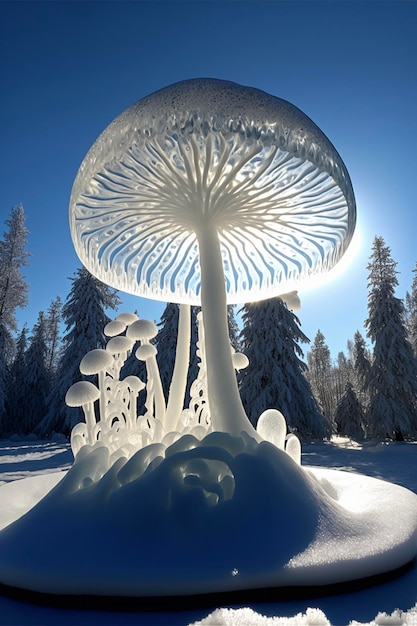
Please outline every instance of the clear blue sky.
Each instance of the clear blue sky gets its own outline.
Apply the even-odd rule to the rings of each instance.
[[[367,313],[367,265],[375,235],[383,236],[398,264],[400,286],[396,294],[401,298],[410,287],[417,258],[417,197],[415,193],[417,129],[417,3],[412,1],[266,1],[188,1],[115,2],[0,2],[0,122],[0,231],[12,208],[22,202],[26,212],[31,259],[24,273],[30,285],[30,305],[18,314],[20,326],[26,321],[31,329],[40,310],[46,310],[57,294],[65,300],[71,285],[67,279],[81,265],[73,249],[68,224],[68,202],[75,174],[87,151],[103,129],[130,104],[156,90],[177,81],[195,77],[216,77],[259,88],[294,103],[315,121],[335,145],[350,172],[357,200],[361,246],[347,270],[325,285],[301,294],[302,308],[298,314],[304,331],[312,341],[320,327],[335,358],[362,325]],[[123,310],[139,309],[140,316],[158,320],[164,306],[128,296]]]

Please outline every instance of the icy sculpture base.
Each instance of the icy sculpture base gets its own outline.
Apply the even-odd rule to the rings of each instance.
[[[417,552],[417,496],[404,488],[379,480],[346,472],[316,468],[303,469],[287,454],[270,443],[235,437],[222,433],[212,433],[200,441],[185,435],[158,456],[154,446],[148,446],[124,463],[116,461],[108,470],[108,449],[102,445],[85,446],[70,471],[59,481],[61,474],[28,479],[0,487],[0,499],[9,509],[8,524],[0,533],[0,582],[4,585],[51,594],[135,597],[186,596],[271,587],[325,585],[364,578],[397,569],[411,561]],[[26,480],[31,481],[33,502],[17,503],[26,490]],[[50,491],[36,505],[30,508],[51,487]]]

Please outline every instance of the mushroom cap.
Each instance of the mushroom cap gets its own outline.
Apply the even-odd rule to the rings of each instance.
[[[310,276],[332,268],[344,253],[353,235],[356,219],[356,206],[349,174],[336,149],[310,118],[289,102],[253,88],[215,79],[193,79],[169,86],[140,100],[118,116],[98,138],[81,165],[73,186],[70,203],[70,227],[76,251],[84,265],[100,280],[122,291],[169,302],[200,304],[201,282],[197,236],[208,221],[216,227],[220,241],[228,303],[237,303],[269,298],[295,289]]]
[[[79,407],[95,401],[100,397],[100,391],[93,383],[86,381],[80,381],[73,384],[68,390],[65,397],[66,404],[71,407]]]
[[[104,370],[111,368],[113,364],[113,359],[110,354],[106,350],[102,349],[93,349],[84,356],[81,361],[79,368],[81,373],[85,375],[93,375]]]
[[[109,353],[114,355],[124,353],[131,349],[133,345],[132,339],[125,336],[115,336],[108,341],[106,345],[106,350]]]
[[[116,319],[107,323],[104,329],[104,333],[106,336],[113,337],[118,335],[122,333],[126,329],[126,325],[127,324],[120,320]]]
[[[233,352],[232,357],[233,367],[238,371],[246,368],[249,364],[249,360],[247,356],[243,353],[239,352]]]
[[[146,340],[148,341],[152,339],[156,336],[158,331],[157,327],[155,323],[149,320],[143,319],[138,319],[129,326],[127,330],[127,336],[135,340]]]
[[[157,350],[154,345],[150,344],[143,344],[136,349],[135,355],[138,360],[145,361],[152,357],[155,357],[157,353]]]
[[[138,319],[138,315],[134,313],[129,312],[125,312],[120,314],[115,318],[115,321],[119,321],[125,324],[125,325],[129,325],[131,324]]]
[[[136,393],[137,393],[143,389],[144,389],[146,385],[145,384],[139,377],[132,375],[130,375],[123,379],[123,381]]]

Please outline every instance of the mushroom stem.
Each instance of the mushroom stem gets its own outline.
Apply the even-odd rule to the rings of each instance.
[[[227,321],[227,307],[225,281],[219,238],[215,226],[206,222],[197,232],[200,256],[201,280],[201,305],[203,316],[206,358],[208,398],[212,423],[214,430],[228,432],[234,435],[239,435],[243,431],[258,439],[256,432],[246,415],[239,393],[236,376],[232,360]]]
[[[190,354],[191,326],[190,306],[185,304],[179,304],[179,311],[178,332],[176,354],[173,374],[170,386],[166,415],[166,423],[165,430],[168,432],[175,430],[183,407],[186,388]]]
[[[148,373],[148,381],[152,386],[154,394],[154,401],[155,405],[154,412],[154,416],[164,424],[166,409],[165,400],[159,370],[155,356],[151,355],[146,361],[146,365]],[[141,345],[145,345],[144,341]]]
[[[93,402],[90,402],[83,406],[83,408],[88,435],[87,437],[87,441],[90,445],[94,443],[94,431],[96,424],[96,420],[94,410],[94,406]]]
[[[99,404],[99,417],[100,421],[104,422],[106,417],[106,412],[107,402],[105,390],[106,390],[106,385],[105,381],[107,374],[106,370],[101,370],[103,371],[98,372],[98,386],[100,391]]]

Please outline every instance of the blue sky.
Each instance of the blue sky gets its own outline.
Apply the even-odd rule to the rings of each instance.
[[[25,274],[30,286],[30,305],[18,314],[19,324],[33,326],[40,310],[46,310],[58,294],[65,300],[71,285],[67,279],[81,265],[72,246],[68,223],[68,204],[72,184],[81,161],[101,131],[120,113],[139,98],[177,81],[198,77],[222,78],[261,89],[294,103],[317,123],[339,151],[350,173],[357,199],[359,248],[347,268],[328,283],[300,293],[302,306],[298,314],[304,331],[311,341],[320,327],[335,358],[362,325],[367,313],[367,265],[374,236],[383,236],[399,266],[399,298],[410,288],[417,259],[416,230],[417,199],[415,194],[417,126],[417,3],[412,1],[297,1],[171,1],[133,2],[0,2],[0,82],[2,93],[0,108],[0,231],[13,206],[23,203],[30,233],[27,248],[31,255]],[[140,316],[158,320],[164,305],[123,295],[123,310],[138,309]]]

